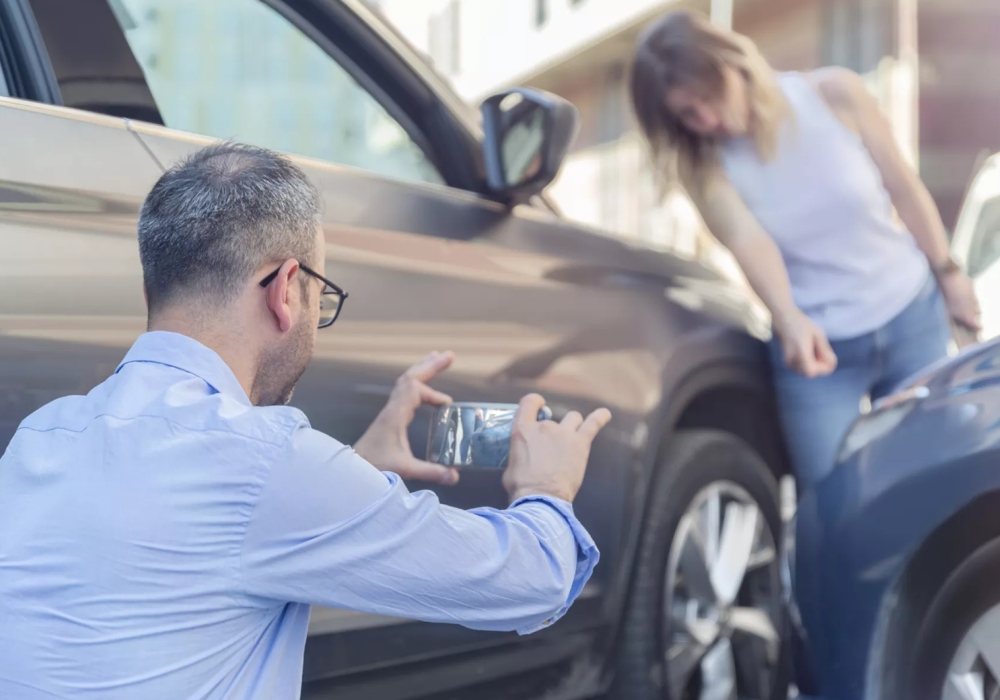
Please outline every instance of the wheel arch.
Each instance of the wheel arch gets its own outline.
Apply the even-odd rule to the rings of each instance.
[[[652,483],[662,467],[670,441],[677,431],[689,429],[717,430],[734,435],[747,443],[762,457],[777,479],[791,471],[777,415],[776,405],[768,376],[758,365],[748,361],[720,361],[701,366],[688,373],[674,387],[661,424],[666,427],[660,432],[660,442],[649,452],[654,456],[635,485],[631,523],[625,559],[629,568],[627,579],[631,581],[632,567],[649,501]],[[620,595],[622,605],[627,595]]]
[[[651,496],[653,480],[659,475],[671,439],[680,430],[717,430],[734,435],[744,441],[762,457],[777,479],[791,472],[777,415],[777,411],[769,376],[758,363],[748,360],[723,360],[702,365],[685,375],[672,389],[661,422],[666,427],[661,431],[659,444],[650,449],[651,463],[636,482],[628,538],[612,597],[614,626],[606,656],[605,691],[610,687],[616,654],[621,638],[621,625],[630,594],[636,563],[636,557]]]
[[[762,457],[777,479],[791,472],[772,392],[763,387],[735,384],[730,383],[708,387],[693,397],[685,406],[675,423],[674,430],[710,429],[729,433],[741,439],[749,445]]]

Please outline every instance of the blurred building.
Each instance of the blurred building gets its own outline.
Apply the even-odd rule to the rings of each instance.
[[[954,225],[960,203],[976,167],[988,153],[1000,151],[1000,82],[994,73],[1000,68],[1000,3],[996,0],[918,0],[918,39],[920,70],[919,105],[919,139],[922,176],[934,194],[948,227]]]
[[[679,248],[698,245],[698,220],[682,197],[669,198],[664,206],[658,197],[631,119],[626,90],[626,72],[637,34],[650,19],[672,7],[684,6],[709,11],[709,0],[379,0],[379,6],[417,47],[424,50],[464,97],[474,102],[509,85],[532,85],[569,98],[582,112],[582,129],[571,156],[551,192],[569,216],[622,233]],[[778,70],[806,70],[828,64],[845,65],[863,74],[882,105],[908,158],[918,166],[950,226],[980,150],[1000,148],[1000,84],[983,73],[986,66],[1000,66],[1000,3],[995,0],[882,0],[734,0],[733,28],[752,37]]]
[[[824,25],[825,62],[844,65],[865,73],[888,63],[900,68],[892,77],[889,91],[896,93],[894,126],[902,139],[912,148],[922,178],[935,198],[947,227],[953,227],[969,181],[985,156],[1000,149],[1000,84],[990,72],[1000,65],[1000,3],[995,0],[829,0]]]

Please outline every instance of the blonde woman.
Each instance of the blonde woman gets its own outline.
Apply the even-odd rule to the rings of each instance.
[[[944,226],[927,189],[901,156],[888,125],[859,76],[845,69],[829,68],[809,73],[775,73],[748,38],[713,26],[702,15],[676,10],[656,21],[640,39],[631,76],[632,106],[657,163],[664,169],[673,165],[711,231],[733,254],[754,290],[771,311],[774,334],[771,355],[777,396],[789,452],[802,490],[809,488],[832,469],[840,443],[866,396],[877,399],[906,377],[946,354],[950,336],[949,317],[962,326],[978,330],[979,310],[971,282],[951,260]]]

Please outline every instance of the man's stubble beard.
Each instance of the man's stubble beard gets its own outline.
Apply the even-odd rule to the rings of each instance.
[[[257,405],[262,406],[287,405],[291,399],[296,385],[310,362],[315,342],[315,333],[303,319],[296,323],[296,329],[283,346],[268,351],[260,363],[260,367],[254,382],[254,394],[257,398]]]

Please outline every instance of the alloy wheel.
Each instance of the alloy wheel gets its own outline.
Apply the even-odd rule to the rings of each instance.
[[[962,639],[949,667],[941,700],[1000,700],[1000,604],[990,609],[976,621]]]
[[[742,488],[731,482],[714,482],[698,493],[681,519],[673,539],[666,572],[663,625],[664,682],[671,700],[736,700],[740,698],[770,699],[777,679],[780,650],[781,590],[776,538],[754,499]]]

